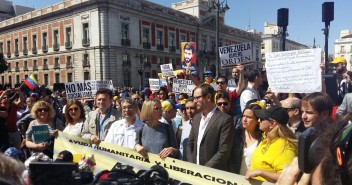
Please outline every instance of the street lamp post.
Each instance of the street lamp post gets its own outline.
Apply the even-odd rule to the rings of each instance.
[[[143,62],[140,57],[140,65],[137,69],[137,71],[140,76],[140,86],[139,90],[142,91],[143,89],[143,75],[144,69]]]
[[[224,13],[228,10],[230,9],[227,3],[227,0],[211,0],[209,3],[209,7],[208,11],[211,12],[212,10],[216,10],[216,41],[215,45],[216,63],[216,75],[217,77],[220,73],[220,62],[219,53],[218,49],[220,40],[219,33],[219,23],[220,25],[219,19],[220,13]]]

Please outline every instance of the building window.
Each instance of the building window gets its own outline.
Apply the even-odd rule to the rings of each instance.
[[[7,41],[7,52],[10,53],[11,53],[11,41]]]
[[[175,47],[175,33],[169,33],[169,42],[168,40],[169,44],[169,47]]]
[[[195,42],[195,37],[194,36],[190,36],[190,40],[191,42]]]
[[[15,55],[18,56],[19,54],[19,43],[18,39],[15,39]]]
[[[23,37],[23,50],[27,50],[28,48],[28,41],[27,37]]]
[[[54,39],[54,44],[58,44],[59,42],[59,31],[58,30],[54,30],[53,33],[54,38],[53,36]]]
[[[149,28],[143,28],[143,43],[149,43]]]
[[[66,59],[66,66],[68,67],[72,67],[72,57],[71,56],[67,56]]]
[[[65,46],[66,49],[72,48],[71,35],[72,34],[71,31],[71,27],[67,27],[65,30],[65,35],[66,39]]]
[[[88,72],[84,72],[84,80],[90,80],[90,73]]]
[[[186,36],[183,34],[181,34],[180,37],[180,41],[182,42],[186,42]]]
[[[3,53],[3,44],[4,43],[0,42],[0,53]]]
[[[345,51],[345,46],[341,46],[341,48],[340,53],[344,53]]]
[[[60,83],[60,73],[55,73],[55,83]]]
[[[157,30],[157,45],[163,45],[163,32],[159,30]]]
[[[44,85],[47,86],[49,85],[49,75],[48,74],[44,74]]]
[[[59,59],[57,56],[54,60],[54,68],[59,68],[60,66]]]
[[[68,82],[73,82],[73,74],[71,73],[67,73],[67,78]]]
[[[90,42],[89,35],[89,25],[88,23],[84,23],[83,26],[82,45],[85,46],[89,46]]]
[[[129,24],[127,23],[121,23],[121,39],[129,39]]]
[[[202,50],[205,51],[206,51],[207,47],[207,40],[208,39],[204,38],[202,40]]]
[[[16,84],[19,84],[20,82],[20,75],[16,75]]]
[[[12,86],[12,76],[10,76],[8,77],[8,81]]]
[[[43,62],[43,69],[48,69],[48,66],[47,59],[44,59]]]
[[[145,83],[148,87],[149,85],[149,78],[152,78],[149,76],[151,76],[150,72],[145,72],[144,75],[144,85]]]
[[[42,37],[43,42],[42,40],[43,43],[42,44],[43,46],[47,46],[47,33],[45,32],[43,32]]]
[[[37,53],[37,35],[32,35],[32,53],[35,54]]]
[[[27,79],[28,77],[27,73],[26,75],[25,73],[25,78],[23,79]]]

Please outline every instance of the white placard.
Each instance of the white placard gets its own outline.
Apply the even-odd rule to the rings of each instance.
[[[192,92],[195,87],[195,86],[192,81],[193,80],[178,79],[174,78],[173,81],[173,86],[172,91],[174,92],[185,93],[192,94]]]
[[[162,64],[164,65],[160,65],[161,70],[163,77],[167,77],[174,76],[173,72],[173,68],[172,64]]]
[[[246,43],[244,43],[233,45],[221,47],[219,47],[219,55],[220,59],[221,67],[222,68],[232,67],[238,64],[245,64],[253,61],[252,58],[252,43],[250,42]]]
[[[150,78],[149,80],[150,90],[160,90],[160,84],[159,79],[154,79]]]
[[[266,54],[266,63],[267,77],[269,86],[273,92],[288,93],[304,93],[321,92],[322,90],[321,71],[320,67],[321,59],[321,51],[320,47],[315,49],[309,49],[289,51],[269,53]]]
[[[79,81],[67,83],[65,85],[65,89],[67,96],[68,99],[74,99],[87,98],[91,98],[95,96],[97,90],[101,89],[99,88],[104,88],[109,89],[113,91],[114,89],[113,85],[112,80],[104,80],[100,81],[92,80],[87,80],[85,81]]]

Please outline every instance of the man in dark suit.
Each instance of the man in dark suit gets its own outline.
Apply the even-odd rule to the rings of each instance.
[[[190,132],[187,148],[187,161],[197,164],[206,166],[226,171],[229,171],[228,159],[229,159],[234,137],[234,126],[232,117],[218,110],[214,102],[215,91],[209,84],[203,84],[195,88],[194,95],[194,101],[197,105],[197,107],[202,113],[197,114],[192,121],[192,128]]]

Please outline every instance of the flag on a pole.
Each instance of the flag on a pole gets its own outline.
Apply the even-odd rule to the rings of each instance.
[[[25,83],[25,85],[29,87],[30,90],[35,90],[33,89],[37,88],[39,83],[38,82],[33,74],[32,74],[28,77],[27,78],[24,83]]]

